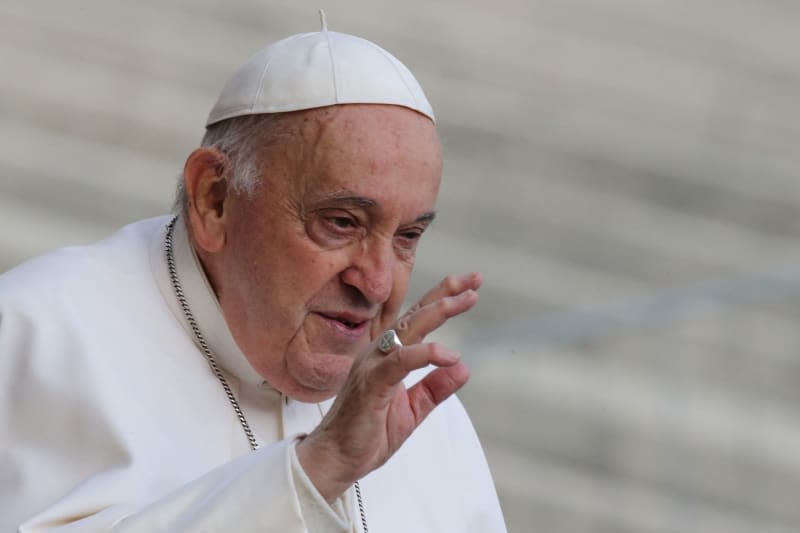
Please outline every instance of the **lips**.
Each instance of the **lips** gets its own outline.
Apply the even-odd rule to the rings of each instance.
[[[329,321],[336,322],[342,325],[349,330],[357,330],[362,328],[372,318],[366,316],[345,312],[317,312],[318,315]]]

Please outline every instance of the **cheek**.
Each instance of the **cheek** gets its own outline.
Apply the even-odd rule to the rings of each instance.
[[[340,250],[333,251],[315,252],[306,256],[302,268],[294,268],[293,272],[297,274],[297,278],[301,285],[308,290],[313,290],[313,287],[320,289],[338,278],[340,274],[350,265],[350,259],[346,251]]]
[[[346,262],[346,258],[337,256],[342,254],[324,253],[315,253],[306,258],[307,269],[312,273],[325,273],[329,274],[339,271],[343,269]]]
[[[278,275],[284,283],[298,290],[312,292],[324,285],[338,272],[346,267],[348,259],[347,254],[342,250],[321,250],[308,239],[299,238],[287,239],[286,243],[279,247],[274,247],[270,252],[271,258],[267,258],[270,264],[270,270],[267,274]]]
[[[283,291],[298,304],[306,309],[320,299],[327,299],[340,294],[340,273],[346,269],[349,263],[346,254],[338,250],[333,252],[318,252],[307,254],[296,260],[292,258],[284,264],[287,275],[282,284],[277,287],[278,291]]]

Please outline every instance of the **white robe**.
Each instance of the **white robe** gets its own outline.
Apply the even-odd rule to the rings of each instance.
[[[131,224],[110,238],[90,246],[63,249],[28,262],[0,276],[0,531],[65,532],[325,532],[362,531],[352,489],[332,505],[327,505],[305,475],[294,453],[295,436],[312,431],[331,403],[310,404],[293,401],[269,386],[249,365],[235,343],[179,220],[174,237],[177,271],[192,310],[243,409],[261,447],[252,452],[227,397],[196,344],[177,303],[167,274],[164,252],[166,216]],[[385,465],[360,481],[370,532],[504,532],[505,528],[489,470],[474,431],[459,401],[454,397],[440,405]]]

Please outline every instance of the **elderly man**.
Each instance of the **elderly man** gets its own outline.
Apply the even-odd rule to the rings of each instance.
[[[424,339],[432,330],[475,305],[481,280],[477,273],[448,277],[398,320],[420,238],[432,221],[441,172],[440,149],[429,104],[411,73],[391,55],[366,40],[326,30],[293,36],[262,50],[233,75],[211,113],[203,145],[187,157],[177,203],[178,217],[139,221],[96,245],[62,250],[27,263],[0,277],[0,362],[2,435],[0,529],[21,531],[396,532],[496,532],[505,530],[492,481],[472,427],[453,393],[469,379],[457,353]]]

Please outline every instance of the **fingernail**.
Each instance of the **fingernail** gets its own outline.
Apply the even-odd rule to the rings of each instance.
[[[460,298],[463,299],[467,299],[472,298],[472,295],[476,292],[472,289],[468,289],[460,294]]]
[[[453,361],[456,361],[460,359],[461,355],[459,352],[452,351],[448,350],[446,356],[447,354],[447,358]]]

